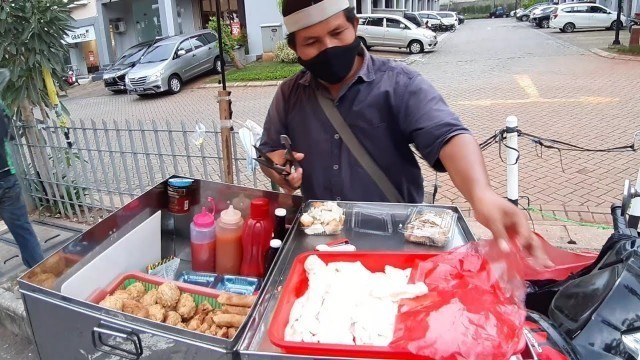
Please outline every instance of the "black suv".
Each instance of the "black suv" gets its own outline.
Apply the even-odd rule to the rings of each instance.
[[[160,37],[153,40],[140,43],[133,46],[126,50],[122,56],[112,65],[108,69],[104,71],[103,78],[103,82],[106,89],[115,93],[126,93],[125,76],[138,62],[144,54],[152,45],[167,37]]]

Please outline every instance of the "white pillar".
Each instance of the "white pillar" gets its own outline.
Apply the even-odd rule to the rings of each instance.
[[[364,14],[370,14],[373,7],[373,6],[372,2],[375,0],[362,0],[361,6],[361,13]]]
[[[163,36],[172,36],[178,34],[178,30],[177,11],[176,0],[158,0],[162,31]]]
[[[513,116],[509,116],[506,120],[506,142],[508,147],[507,150],[507,197],[509,201],[516,205],[518,204],[519,195],[518,192],[518,137],[517,133],[518,123],[517,117]]]

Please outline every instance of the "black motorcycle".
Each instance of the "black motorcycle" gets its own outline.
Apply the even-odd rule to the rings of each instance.
[[[628,27],[629,33],[631,33],[633,28],[636,27],[640,27],[640,19],[636,18],[630,18]]]

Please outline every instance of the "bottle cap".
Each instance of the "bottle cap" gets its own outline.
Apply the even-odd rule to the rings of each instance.
[[[279,217],[283,217],[287,215],[286,209],[282,208],[277,208],[275,211],[275,215]]]
[[[168,180],[168,184],[172,186],[182,188],[190,186],[194,181],[195,180],[183,178],[173,178]]]
[[[224,223],[231,224],[236,224],[241,222],[242,221],[242,217],[240,211],[234,209],[233,205],[230,205],[229,208],[221,212],[220,221],[223,221]]]
[[[278,239],[272,239],[270,242],[270,247],[273,248],[280,248],[282,244],[282,241]]]
[[[256,198],[251,201],[250,210],[250,216],[252,219],[261,220],[269,218],[269,203],[268,199],[264,198]]]
[[[201,228],[210,228],[214,226],[215,224],[215,220],[214,216],[210,213],[209,213],[205,207],[202,207],[202,212],[194,216],[193,221],[196,227]]]

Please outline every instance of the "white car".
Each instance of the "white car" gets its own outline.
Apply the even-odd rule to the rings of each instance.
[[[409,21],[401,17],[393,15],[371,14],[359,15],[359,23],[357,35],[362,43],[367,49],[378,46],[384,47],[407,48],[411,54],[416,54],[421,53],[426,50],[432,50],[437,46],[438,41],[435,33],[428,29],[418,27]]]
[[[452,25],[456,27],[459,25],[458,22],[457,16],[455,12],[445,11],[422,11],[418,13],[420,13],[435,14],[441,18],[442,24],[447,25]]]
[[[558,29],[562,32],[570,33],[577,29],[603,28],[610,29],[614,29],[619,26],[621,29],[626,22],[626,18],[623,14],[619,23],[616,18],[617,14],[606,8],[600,5],[590,3],[578,4],[565,3],[560,5],[552,12],[549,27]]]

